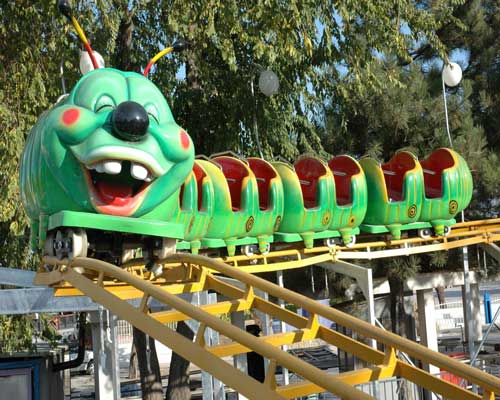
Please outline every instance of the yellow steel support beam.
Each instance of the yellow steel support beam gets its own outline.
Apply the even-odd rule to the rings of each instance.
[[[393,377],[394,368],[391,366],[387,367],[381,366],[383,367],[371,367],[343,373],[336,375],[337,378],[351,385],[357,385],[373,381],[381,380]],[[315,393],[321,392],[321,388],[311,382],[307,382],[303,381],[279,387],[277,391],[279,394],[289,399],[305,396]]]
[[[310,330],[298,330],[295,331],[259,337],[259,340],[275,346],[279,346],[302,342],[315,339],[316,335]],[[246,347],[239,343],[231,342],[233,343],[217,345],[207,348],[208,351],[220,357],[225,357],[253,351],[253,349]]]
[[[177,254],[169,257],[169,261],[197,263],[216,270],[220,273],[247,284],[293,304],[298,304],[309,312],[317,314],[340,325],[355,331],[368,338],[372,338],[386,346],[398,349],[426,363],[437,366],[458,376],[465,378],[486,390],[500,394],[500,379],[452,359],[451,358],[389,332],[384,331],[356,318],[329,307],[324,306],[304,296],[278,286],[272,283],[215,260],[199,256],[182,254]],[[429,381],[436,379],[428,377],[421,385],[426,388],[432,390]]]
[[[37,273],[36,283],[54,287],[58,295],[84,294],[176,351],[180,355],[194,363],[249,398],[270,399],[299,397],[316,392],[329,391],[345,399],[371,399],[371,397],[353,388],[353,385],[395,376],[400,376],[449,399],[494,399],[496,394],[500,394],[500,379],[476,369],[374,326],[245,272],[245,269],[258,272],[273,270],[278,267],[297,268],[346,256],[368,254],[382,257],[406,252],[453,248],[468,243],[485,243],[500,240],[500,219],[478,223],[457,224],[448,238],[432,238],[429,242],[418,238],[389,242],[368,242],[348,250],[341,248],[286,249],[254,257],[255,265],[248,265],[250,259],[240,256],[228,258],[232,265],[204,257],[187,254],[176,254],[162,261],[165,273],[156,278],[141,267],[130,265],[124,270],[101,261],[82,258],[71,261],[48,258],[44,260],[47,264],[56,265],[55,270]],[[281,350],[277,346],[305,341],[311,339],[320,339],[354,355],[368,364],[367,368],[334,376],[320,370]],[[258,338],[220,319],[214,315],[252,309],[258,310],[295,327],[296,331]],[[220,359],[223,357],[254,351],[271,360],[264,384],[255,381]],[[402,351],[427,364],[431,364],[478,385],[484,393],[482,397],[397,359],[395,351]],[[176,296],[181,293],[195,292],[212,289],[230,300],[196,307]],[[319,317],[323,317],[385,346],[385,353],[379,351],[319,324]],[[163,324],[192,318],[200,323],[194,342],[190,342]],[[305,378],[304,382],[278,387],[273,374],[278,364]],[[308,311],[309,319],[255,295],[256,289]],[[228,344],[206,347],[203,334],[208,326],[233,341]],[[154,298],[172,309],[148,314],[147,303],[150,298]],[[242,283],[243,289],[222,279],[212,273],[224,275]],[[141,298],[141,304],[137,309],[123,300]],[[381,243],[385,249],[378,253],[371,248]]]
[[[220,358],[216,357],[195,341],[196,350],[184,343],[171,343],[172,336],[164,338],[165,330],[159,328],[164,326],[146,313],[136,309],[96,284],[88,278],[74,271],[72,266],[95,271],[103,271],[109,276],[132,285],[144,293],[144,298],[151,297],[187,315],[205,325],[222,333],[233,340],[291,370],[308,380],[313,381],[325,391],[333,393],[347,400],[374,398],[356,389],[333,376],[326,373],[297,358],[214,316],[170,293],[121,269],[104,262],[85,258],[72,260],[69,267],[62,266],[60,270],[62,280],[67,281],[97,302],[102,304],[121,318],[127,320],[145,332],[161,341],[185,358],[191,361],[246,396],[252,398],[261,397],[253,390],[258,384],[261,392],[266,386],[255,381],[250,387],[241,384],[241,374],[222,374],[219,367],[206,362],[200,363],[200,352],[205,358],[209,353],[213,362],[213,357],[222,362]],[[273,391],[273,398],[282,397]],[[266,399],[271,397],[262,394]],[[230,369],[226,363],[226,370]],[[246,377],[246,384],[250,378]],[[136,314],[140,313],[141,318]]]
[[[442,379],[437,379],[432,375],[425,371],[402,362],[398,362],[396,370],[396,375],[403,377],[435,393],[442,395],[447,399],[476,400],[480,398],[479,396],[467,390]],[[471,367],[465,364],[462,364],[466,366]],[[499,393],[497,388],[496,393]]]
[[[208,371],[218,379],[225,383],[249,398],[274,399],[276,400],[284,398],[268,388],[224,361],[205,350],[197,344],[190,341],[161,323],[147,316],[143,311],[128,304],[95,284],[87,278],[69,268],[62,272],[62,278],[72,283],[95,301],[103,305],[112,312],[170,348],[175,349],[176,353],[189,360],[202,369]]]
[[[350,338],[325,326],[321,325],[318,330],[317,337],[322,339],[327,342],[331,343],[357,357],[371,363],[378,364],[382,362],[384,354],[358,341],[354,341]],[[279,320],[284,321],[288,324],[304,331],[307,327],[308,319],[293,312],[261,298],[257,296],[254,301],[254,307],[259,310]],[[207,280],[210,288],[230,298],[238,298],[242,296],[242,290],[222,281],[214,276],[209,276]],[[280,345],[296,343],[300,336],[306,333],[300,333],[296,334],[291,332],[291,337],[283,334],[282,339],[272,339],[276,345]],[[240,347],[234,346],[224,354],[230,355],[248,351]],[[312,339],[308,334],[306,339],[301,339],[303,341]],[[292,337],[294,341],[290,342]],[[231,351],[237,351],[232,354]]]
[[[250,309],[253,304],[243,299],[228,301],[212,304],[199,306],[202,310],[210,314],[215,315],[225,314],[231,312],[246,311]],[[190,319],[189,316],[174,310],[169,311],[163,311],[151,313],[150,314],[151,317],[162,323],[168,323],[182,321]]]

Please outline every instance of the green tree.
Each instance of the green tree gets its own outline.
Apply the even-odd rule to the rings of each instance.
[[[421,43],[409,53],[409,62],[403,62],[400,56],[381,55],[374,72],[380,76],[379,81],[386,77],[386,86],[382,89],[375,86],[362,93],[353,92],[352,96],[341,99],[333,97],[327,106],[324,120],[318,125],[324,133],[325,150],[334,154],[349,152],[357,156],[367,154],[386,161],[397,149],[406,148],[422,158],[436,148],[450,145],[446,132],[440,68],[441,64],[437,60],[438,53],[426,43]],[[494,85],[498,64],[492,59],[497,45],[491,40],[491,36],[498,28],[496,11],[498,6],[489,2],[472,1],[456,9],[456,17],[460,19],[459,23],[445,25],[435,33],[452,50],[457,48],[470,55],[461,85],[455,89],[446,89],[451,133],[455,149],[465,157],[472,171],[475,189],[472,202],[466,212],[466,218],[498,217],[498,207],[500,171],[498,167],[498,148],[496,132],[488,132],[488,125],[494,123],[497,91]],[[419,271],[424,265],[426,273],[440,268],[461,269],[459,252],[455,250],[449,259],[446,254],[423,256],[406,263],[391,259],[384,264],[389,266],[387,274],[391,283],[392,317],[402,321],[397,316],[398,305],[403,301],[396,296],[402,296],[401,288],[405,278]],[[404,331],[404,326],[392,326],[397,331]],[[479,18],[479,26],[473,25]],[[483,36],[478,40],[479,32]],[[480,60],[488,60],[484,64]]]
[[[314,118],[328,99],[335,99],[334,108],[353,96],[374,88],[383,89],[399,79],[397,75],[381,75],[377,73],[379,53],[393,54],[406,61],[415,41],[424,42],[441,54],[445,50],[436,33],[442,27],[456,22],[452,5],[461,1],[436,1],[430,13],[420,2],[401,0],[298,1],[254,0],[243,3],[235,0],[157,1],[79,0],[73,5],[94,49],[102,53],[108,65],[139,71],[160,48],[182,37],[192,42],[192,48],[181,57],[160,61],[151,75],[170,101],[178,122],[190,131],[199,154],[230,149],[249,155],[257,154],[253,118],[257,118],[264,154],[292,158],[307,150],[323,151]],[[2,244],[0,263],[17,267],[33,265],[28,249],[27,222],[20,204],[17,183],[17,168],[25,137],[39,115],[61,95],[60,68],[64,67],[64,82],[68,91],[79,78],[77,50],[81,46],[65,19],[57,13],[54,0],[26,1],[2,2],[0,6],[0,117],[0,188],[0,229]],[[280,92],[275,96],[266,99],[259,93],[251,97],[250,83],[262,68],[271,68],[280,78]],[[176,74],[182,69],[186,78],[178,80]]]

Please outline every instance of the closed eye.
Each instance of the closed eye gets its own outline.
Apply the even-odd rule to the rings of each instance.
[[[94,111],[97,113],[104,110],[110,111],[114,109],[114,106],[109,104],[104,104],[100,106]]]
[[[157,117],[152,113],[148,112],[148,115],[155,120],[158,125],[159,123],[159,121]]]

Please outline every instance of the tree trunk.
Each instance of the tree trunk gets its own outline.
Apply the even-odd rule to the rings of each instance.
[[[435,288],[440,306],[442,307],[440,308],[445,308],[446,301],[445,294],[445,287],[443,286],[439,286]]]
[[[137,353],[136,348],[134,342],[132,342],[131,352],[130,357],[130,361],[128,374],[128,378],[131,379],[137,379],[139,376],[139,369],[138,364]]]
[[[408,316],[405,311],[404,306],[404,282],[398,275],[390,275],[388,279],[390,287],[390,293],[391,305],[390,310],[392,331],[402,337],[407,337],[408,330],[409,326],[408,321]],[[399,383],[398,400],[406,400],[411,399],[408,381],[404,380]]]
[[[391,304],[390,306],[391,322],[392,331],[397,334],[403,337],[407,337],[407,316],[404,309],[404,283],[399,277],[395,275],[390,275],[388,279],[390,287],[390,296]]]
[[[172,352],[167,390],[165,398],[167,400],[189,400],[191,397],[191,392],[189,382],[188,368],[190,363],[176,353]],[[192,341],[194,337],[194,332],[189,328],[185,322],[182,321],[178,322],[176,332]]]
[[[138,66],[132,63],[130,55],[132,54],[132,35],[135,27],[133,22],[134,14],[132,10],[125,9],[123,12],[124,14],[120,22],[118,33],[116,40],[115,57],[115,67],[123,71],[139,71]]]
[[[148,336],[141,331],[134,327],[133,330],[134,344],[136,349],[140,374],[141,387],[143,400],[163,400],[163,395],[160,370],[156,352],[154,338]]]

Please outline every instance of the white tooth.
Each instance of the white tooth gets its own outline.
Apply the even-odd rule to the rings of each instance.
[[[95,170],[99,173],[103,173],[104,171],[104,167],[103,163],[98,163],[93,166]]]
[[[147,178],[148,174],[148,170],[144,167],[142,165],[133,163],[131,166],[131,170],[130,171],[132,176],[136,179],[140,180],[144,180]]]
[[[144,179],[146,182],[151,182],[153,180],[153,176],[151,174],[147,174],[149,175]]]
[[[122,166],[120,161],[112,160],[108,161],[103,162],[103,168],[105,173],[115,175],[120,173],[121,171]]]

